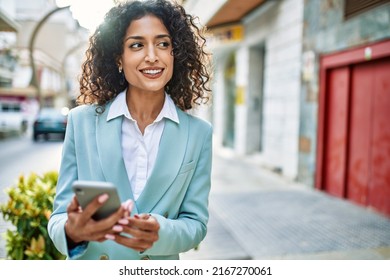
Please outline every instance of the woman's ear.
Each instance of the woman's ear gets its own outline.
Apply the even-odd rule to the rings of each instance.
[[[118,68],[118,71],[121,73],[123,69],[122,64],[122,62],[120,58],[117,58],[116,60],[116,64]]]
[[[116,65],[119,67],[122,66],[122,61],[121,56],[118,56],[115,61],[116,61]]]

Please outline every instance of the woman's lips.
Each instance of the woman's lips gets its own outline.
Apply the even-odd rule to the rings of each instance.
[[[144,76],[148,78],[153,79],[159,78],[162,74],[164,70],[163,68],[154,68],[152,69],[144,69],[140,70],[140,71]]]

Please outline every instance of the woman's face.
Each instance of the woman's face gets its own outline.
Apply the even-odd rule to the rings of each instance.
[[[172,54],[172,42],[168,31],[160,19],[152,15],[147,15],[139,19],[132,21],[127,30],[125,35],[123,44],[124,48],[123,53],[118,63],[122,66],[127,81],[131,90],[159,92],[164,91],[164,87],[172,77],[173,73],[174,58]]]

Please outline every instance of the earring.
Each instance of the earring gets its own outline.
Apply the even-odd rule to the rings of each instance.
[[[119,69],[120,77],[119,83],[122,87],[125,83],[125,76],[123,72],[121,71],[123,70],[121,66],[119,66]]]
[[[122,87],[125,83],[125,79],[124,74],[122,71],[123,69],[121,65],[119,65],[118,68],[119,74],[120,72],[120,78],[119,83]]]

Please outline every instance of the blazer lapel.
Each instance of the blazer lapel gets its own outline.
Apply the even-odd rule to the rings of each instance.
[[[188,138],[188,119],[184,113],[177,109],[180,123],[179,124],[167,119],[165,125],[163,134],[161,139],[158,153],[153,171],[149,178],[143,191],[136,202],[139,213],[146,213],[151,211],[171,185],[176,177],[184,159]]]
[[[107,105],[104,113],[96,116],[96,138],[97,148],[103,173],[107,181],[114,183],[118,190],[119,195],[122,201],[129,199],[134,200],[123,159],[121,145],[121,135],[122,117],[118,117],[107,121],[107,116],[110,106]],[[135,207],[132,213],[139,213]]]

